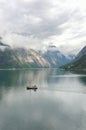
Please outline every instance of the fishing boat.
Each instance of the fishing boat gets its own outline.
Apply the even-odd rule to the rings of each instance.
[[[28,86],[25,88],[30,89],[36,90],[37,89],[38,89],[36,85],[34,85],[30,86],[32,85]]]

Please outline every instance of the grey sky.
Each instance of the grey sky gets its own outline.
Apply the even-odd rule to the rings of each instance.
[[[38,0],[0,0],[0,36],[2,36],[4,41],[9,44],[13,46],[21,46],[32,47],[36,48],[41,47],[50,43],[52,43],[54,44],[58,47],[64,47],[64,49],[68,47],[70,51],[71,46],[72,48],[76,48],[78,49],[83,46],[86,45],[86,4],[85,0]]]

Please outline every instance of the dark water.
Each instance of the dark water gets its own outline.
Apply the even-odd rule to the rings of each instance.
[[[73,73],[62,71],[60,71],[56,69],[36,69],[34,70],[16,70],[18,71],[11,70],[7,71],[7,70],[0,71],[0,130],[86,130],[86,74],[84,73]],[[35,84],[39,87],[37,91],[30,90],[26,90],[26,86],[30,84]]]

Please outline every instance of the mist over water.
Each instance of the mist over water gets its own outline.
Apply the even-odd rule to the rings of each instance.
[[[34,69],[32,70],[4,70],[0,71],[0,130],[85,130],[86,128],[86,100],[85,102],[86,96],[86,74],[84,73],[77,73],[71,72],[61,71],[57,69]],[[27,84],[28,85],[34,85],[32,84],[36,84],[38,88],[37,91],[30,90],[30,91],[26,89]]]

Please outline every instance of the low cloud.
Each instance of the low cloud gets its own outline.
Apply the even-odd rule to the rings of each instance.
[[[43,1],[37,0],[0,0],[0,34],[3,38],[3,40],[7,43],[12,46],[23,46],[35,48],[42,47],[45,43],[48,44],[52,42],[57,46],[62,46],[60,45],[69,46],[74,46],[77,48],[81,47],[81,43],[84,45],[86,45],[86,41],[85,37],[86,33],[86,5],[84,1],[85,0],[79,0],[77,3],[77,0],[72,0],[74,1],[69,0],[65,0],[65,2],[62,0],[52,0],[54,1],[46,0],[41,0]]]

